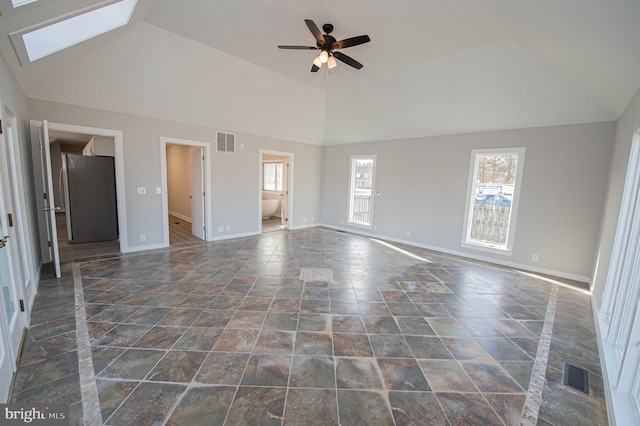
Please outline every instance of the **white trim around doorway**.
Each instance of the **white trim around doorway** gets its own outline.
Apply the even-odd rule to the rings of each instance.
[[[90,134],[96,136],[112,137],[114,141],[115,155],[114,159],[115,163],[118,228],[118,236],[120,248],[120,252],[125,253],[130,252],[128,241],[126,206],[125,179],[124,172],[124,160],[123,131],[100,128],[49,122],[48,127],[49,131],[57,131],[73,133]],[[31,120],[31,126],[42,127],[42,121],[35,120]]]
[[[169,224],[168,217],[169,213],[168,206],[167,160],[166,155],[167,144],[173,144],[198,147],[204,148],[204,153],[205,159],[204,163],[205,167],[204,173],[205,187],[205,218],[204,218],[206,230],[205,235],[207,241],[213,241],[213,236],[211,215],[212,209],[211,184],[211,166],[212,162],[211,155],[211,143],[207,142],[189,140],[167,137],[160,137],[161,178],[162,205],[163,225],[163,240],[162,247],[170,247],[169,234]]]
[[[271,155],[288,157],[289,159],[288,186],[287,203],[287,212],[288,222],[287,229],[293,229],[293,205],[294,183],[294,154],[290,152],[277,151],[264,149],[259,149],[259,160],[258,165],[259,169],[258,202],[258,214],[257,218],[258,228],[258,234],[262,234],[262,199],[263,177],[262,168],[264,154]]]

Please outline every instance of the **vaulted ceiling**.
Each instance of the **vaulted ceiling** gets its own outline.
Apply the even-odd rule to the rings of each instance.
[[[2,8],[0,50],[26,94],[31,97],[218,127],[317,144],[330,144],[612,120],[616,120],[640,85],[640,2],[636,0],[543,0],[526,2],[509,0],[404,0],[399,2],[360,0],[320,0],[309,2],[294,0],[139,0],[129,24],[22,67],[7,34],[105,2],[92,0],[41,0],[13,11]],[[315,45],[304,19],[333,24],[336,39],[368,33],[372,42],[343,50],[365,66],[359,71],[339,62],[337,68],[310,73],[311,63],[317,51],[277,50],[277,44]],[[227,104],[229,111],[215,105],[212,98]]]

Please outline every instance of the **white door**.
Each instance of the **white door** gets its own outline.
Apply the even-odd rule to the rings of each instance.
[[[282,193],[280,194],[281,204],[281,215],[282,225],[284,229],[289,229],[289,212],[290,180],[290,157],[286,156],[283,159],[282,184]]]
[[[2,286],[3,294],[0,298],[1,303],[0,306],[0,393],[0,403],[6,402],[8,398],[10,388],[15,370],[15,355],[10,349],[9,339],[10,335],[9,327],[6,319],[10,315],[6,312],[4,291],[5,289],[5,282],[8,282],[9,278],[8,271],[4,269],[7,262],[5,253],[7,252],[5,243],[0,243],[0,257],[0,285]]]
[[[204,181],[204,151],[202,147],[192,147],[190,150],[191,176],[191,205],[192,227],[192,234],[205,241],[205,204]]]
[[[48,123],[46,120],[42,122],[41,133],[41,144],[40,146],[42,158],[42,174],[44,182],[44,188],[45,194],[44,207],[48,229],[48,236],[50,243],[51,256],[57,278],[61,277],[58,241],[55,215],[57,210],[62,208],[56,208],[54,195],[50,146]]]
[[[15,252],[14,248],[15,242],[11,237],[8,215],[8,201],[5,197],[8,187],[7,179],[3,179],[0,185],[0,284],[1,288],[0,297],[0,333],[2,337],[0,341],[0,401],[6,400],[13,373],[15,369],[15,363],[20,346],[24,328],[26,327],[26,314],[21,309],[22,290],[18,285],[17,271],[13,259]]]

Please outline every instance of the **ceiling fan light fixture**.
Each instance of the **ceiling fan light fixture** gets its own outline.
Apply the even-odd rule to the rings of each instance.
[[[328,68],[330,69],[334,68],[337,64],[337,63],[336,59],[332,56],[329,56],[327,63]]]
[[[319,68],[321,68],[322,64],[321,60],[320,59],[318,55],[313,61],[313,65],[314,65]]]
[[[318,59],[319,59],[321,63],[327,63],[327,62],[329,58],[329,54],[326,50],[322,50],[320,54],[318,55]]]

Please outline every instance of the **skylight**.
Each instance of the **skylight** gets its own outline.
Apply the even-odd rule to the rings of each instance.
[[[38,0],[11,0],[11,2],[14,8],[25,5],[27,4],[36,2]]]
[[[28,57],[31,62],[112,30],[127,24],[135,7],[137,0],[123,0],[55,23],[23,34],[22,37]],[[13,0],[14,6],[18,2],[25,4],[35,0]]]

